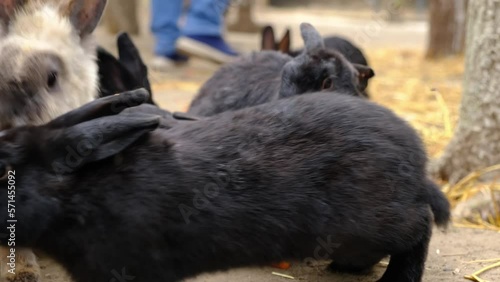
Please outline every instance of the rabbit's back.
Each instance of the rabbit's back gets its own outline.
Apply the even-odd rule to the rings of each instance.
[[[254,105],[265,103],[277,98],[277,96],[281,81],[281,71],[284,65],[291,60],[291,56],[272,51],[264,51],[260,52],[255,52],[223,67],[219,70],[203,85],[198,94],[192,102],[189,109],[189,113],[201,116],[209,116],[229,110],[235,110]]]

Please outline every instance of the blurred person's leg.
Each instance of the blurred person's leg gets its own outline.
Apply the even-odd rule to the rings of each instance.
[[[427,0],[417,0],[416,3],[417,8],[419,12],[424,12],[426,11],[426,7],[428,7],[428,5]]]
[[[192,0],[190,9],[186,19],[186,23],[182,31],[184,36],[179,39],[178,46],[179,50],[188,54],[205,58],[221,63],[227,62],[233,59],[237,54],[226,42],[222,37],[224,20],[224,14],[229,4],[229,0]]]
[[[176,43],[180,35],[180,31],[178,26],[178,22],[182,11],[183,0],[151,0],[151,30],[155,37],[155,58],[152,63],[152,67],[160,70],[162,69],[169,68],[176,64],[184,63],[187,61],[187,57],[178,54],[176,50]]]

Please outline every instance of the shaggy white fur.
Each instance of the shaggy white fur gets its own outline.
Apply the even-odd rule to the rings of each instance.
[[[68,111],[78,107],[94,99],[98,93],[98,72],[95,55],[96,45],[92,36],[88,35],[80,37],[78,32],[72,25],[69,19],[64,13],[68,4],[63,1],[43,1],[39,0],[30,2],[13,17],[8,27],[4,29],[0,39],[0,64],[5,67],[0,72],[0,129],[15,126],[44,123]],[[56,57],[60,63],[60,73],[58,73],[58,86],[49,90],[43,82],[33,86],[34,81],[38,82],[37,76],[44,75],[44,69],[40,69],[39,73],[35,72],[27,73],[28,66],[33,57],[42,54],[49,54]],[[11,99],[17,101],[16,107],[12,107]]]
[[[98,67],[96,61],[96,45],[91,34],[95,23],[85,23],[89,18],[97,21],[101,16],[106,0],[27,0],[24,7],[15,7],[22,1],[0,0],[0,14],[4,24],[0,24],[0,105],[0,131],[7,128],[25,125],[36,125],[45,123],[96,98],[98,94]],[[0,252],[0,281],[14,281],[39,282],[40,272],[35,256],[30,249],[17,249],[16,275],[7,273],[5,258],[8,249],[1,247]],[[51,88],[47,82],[51,73],[52,62],[56,71],[56,82]],[[83,20],[77,21],[80,16]]]

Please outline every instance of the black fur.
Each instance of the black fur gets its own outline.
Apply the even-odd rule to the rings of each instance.
[[[366,72],[366,76],[374,76],[374,71],[364,66],[355,66],[350,63],[338,52],[326,49],[318,32],[310,24],[301,24],[302,35],[308,47],[304,53],[293,59],[289,56],[275,51],[264,51],[251,54],[221,68],[204,84],[190,105],[189,113],[199,116],[211,116],[229,110],[235,110],[268,102],[287,97],[324,90],[330,91],[334,90],[338,93],[364,97],[364,90],[361,86],[359,78],[359,71]]]
[[[350,62],[357,65],[369,67],[369,63],[361,50],[351,42],[343,37],[336,36],[324,37],[325,48],[335,50],[339,52]],[[372,77],[372,75],[368,75],[364,76],[360,76],[359,81],[360,85],[360,89],[363,89],[363,95],[367,97],[371,97],[370,96],[367,91],[369,81]],[[294,54],[290,54],[295,57],[304,51],[300,50]],[[369,70],[365,68],[364,73],[368,74]]]
[[[367,269],[387,255],[391,255],[390,265],[379,282],[421,282],[432,225],[431,207],[439,224],[448,219],[448,202],[425,175],[426,156],[421,142],[414,130],[389,110],[362,99],[331,93],[317,93],[277,101],[196,121],[188,121],[168,129],[155,129],[160,123],[158,116],[134,113],[106,116],[63,128],[45,126],[16,128],[0,133],[0,200],[7,203],[7,181],[1,170],[7,167],[16,170],[17,223],[16,228],[16,244],[41,250],[55,258],[71,273],[76,282],[111,281],[116,273],[134,277],[134,282],[174,282],[203,273],[243,266],[265,265],[282,260],[311,260],[334,259],[331,269]],[[71,154],[68,148],[81,148],[86,139],[92,141],[93,149]],[[5,230],[7,219],[6,208],[0,210],[0,230]],[[67,170],[54,171],[54,164],[73,166]],[[71,111],[65,120],[75,121]]]
[[[51,128],[61,128],[68,127],[100,117],[111,115],[115,115],[123,111],[133,111],[136,109],[141,109],[141,112],[147,113],[151,115],[155,114],[168,116],[170,113],[150,104],[146,104],[150,99],[150,94],[144,88],[115,95],[109,96],[97,99],[90,103],[88,103],[68,113],[58,117],[48,123],[47,126]],[[145,110],[146,106],[149,110]]]
[[[369,64],[366,58],[363,53],[358,46],[356,46],[351,42],[345,38],[338,36],[329,36],[324,38],[324,43],[326,48],[332,49],[337,51],[343,54],[345,58],[349,60],[352,63],[368,66]],[[304,52],[304,49],[300,49],[298,50],[292,51],[288,54],[294,57],[299,55]]]
[[[97,59],[99,71],[99,79],[100,93],[99,97],[104,97],[127,91],[144,88],[152,94],[151,86],[148,77],[148,70],[142,59],[138,50],[127,33],[121,33],[117,39],[117,44],[119,56],[118,59],[102,47],[97,47]],[[155,105],[151,95],[147,103]]]
[[[369,97],[367,90],[369,79],[372,77],[369,75],[369,69],[362,69],[361,66],[369,67],[369,64],[365,56],[358,46],[355,45],[347,39],[339,36],[328,36],[323,39],[325,47],[328,49],[338,51],[351,63],[359,66],[362,75],[360,77],[360,88],[362,91],[364,96]],[[261,50],[273,50],[282,52],[291,56],[296,57],[304,52],[304,49],[300,49],[292,51],[290,48],[290,30],[287,29],[282,39],[278,42],[275,40],[274,29],[270,26],[266,26],[262,32],[262,37]]]
[[[200,89],[198,94],[192,101],[188,111],[191,114],[202,116],[210,116],[230,110],[235,110],[255,105],[261,104],[278,99],[281,80],[280,75],[284,65],[290,61],[292,57],[275,52],[267,51],[257,53],[253,53],[247,56],[240,58],[236,61],[226,65],[219,69]]]

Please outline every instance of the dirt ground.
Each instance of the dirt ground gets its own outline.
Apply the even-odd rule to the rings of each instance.
[[[438,282],[467,281],[462,276],[471,274],[489,264],[487,263],[468,263],[477,260],[485,260],[500,257],[500,232],[458,228],[451,228],[445,233],[439,230],[434,230],[434,234],[430,245],[424,281],[429,282]],[[207,274],[185,281],[189,282],[279,282],[292,281],[291,279],[273,275],[272,272],[276,272],[294,277],[294,280],[316,282],[373,282],[381,276],[385,270],[385,266],[381,264],[375,267],[372,274],[361,276],[334,274],[325,270],[326,263],[312,267],[301,263],[293,263],[290,269],[286,270],[275,269],[271,267],[235,269],[227,272],[221,272],[213,274]],[[62,269],[56,263],[44,258],[41,262],[44,282],[67,282],[71,281]],[[484,273],[481,277],[491,282],[500,281],[500,269]]]
[[[412,98],[420,103],[437,103],[427,89],[419,93],[413,93],[425,88],[439,88],[449,106],[452,113],[457,113],[459,99],[456,95],[447,97],[445,93],[460,92],[462,70],[460,66],[450,75],[443,77],[441,70],[449,71],[450,66],[457,62],[441,62],[441,68],[425,63],[412,63],[421,59],[426,45],[426,34],[427,28],[424,22],[409,22],[394,24],[383,23],[379,29],[373,19],[368,16],[363,19],[337,18],[325,11],[307,12],[296,10],[283,11],[277,10],[259,13],[257,19],[259,23],[274,23],[279,32],[288,26],[293,28],[293,46],[299,46],[301,41],[298,31],[298,24],[302,21],[310,21],[324,34],[338,33],[348,36],[365,49],[369,59],[373,64],[377,75],[370,89],[375,101],[391,107]],[[500,232],[452,227],[445,233],[435,229],[430,246],[424,281],[466,281],[463,277],[484,267],[489,263],[467,263],[472,261],[500,258]],[[290,280],[271,273],[277,272],[291,276],[300,281],[336,281],[353,282],[374,281],[386,270],[384,265],[377,266],[372,274],[364,276],[351,276],[328,273],[324,270],[326,263],[313,267],[294,262],[289,270],[280,270],[269,267],[236,269],[231,271],[204,275],[188,280],[190,282],[248,282],[252,281],[273,282]],[[165,74],[150,72],[150,79],[153,85],[154,98],[162,107],[174,111],[184,111],[199,87],[219,66],[195,58],[188,66],[182,67]],[[55,262],[42,257],[43,282],[66,282],[71,281]],[[244,52],[255,50],[259,44],[258,35],[238,34],[229,34],[228,38],[235,47]],[[143,35],[135,39],[147,63],[151,59],[152,41],[151,35]],[[405,108],[397,106],[397,112],[409,120],[418,122],[420,113],[413,106]],[[114,52],[114,37],[107,34],[101,29],[97,32],[100,43]],[[488,281],[500,281],[500,269],[494,269],[481,276]],[[427,145],[433,139],[441,139],[441,135],[426,136]],[[442,147],[430,146],[431,156],[436,154]],[[419,76],[410,76],[409,71],[421,72]],[[147,33],[147,25],[143,25],[143,29]]]

